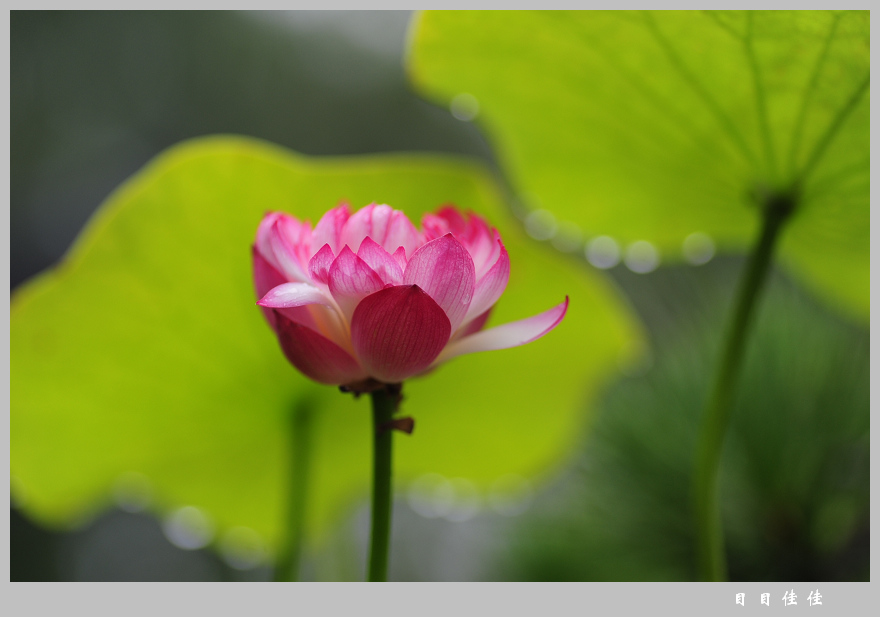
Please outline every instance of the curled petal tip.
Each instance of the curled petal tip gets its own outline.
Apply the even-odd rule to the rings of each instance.
[[[434,365],[441,363],[460,355],[482,351],[500,350],[524,345],[542,337],[559,325],[566,313],[569,303],[569,298],[567,295],[564,302],[544,312],[525,319],[501,325],[487,330],[483,330],[462,338],[449,344],[438,357]]]
[[[328,299],[320,289],[305,283],[284,283],[271,288],[256,304],[269,308],[289,308],[314,304],[331,305]]]

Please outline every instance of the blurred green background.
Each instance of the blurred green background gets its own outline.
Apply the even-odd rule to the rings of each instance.
[[[219,133],[250,134],[310,155],[411,151],[451,152],[475,156],[494,167],[492,150],[474,125],[412,93],[402,66],[409,12],[192,13],[188,12],[15,12],[11,15],[11,285],[15,286],[58,261],[95,208],[113,189],[162,150],[186,138]],[[743,259],[722,254],[702,265],[665,266],[640,274],[621,264],[607,270],[645,324],[653,352],[625,372],[603,393],[590,430],[579,436],[577,453],[545,486],[524,485],[517,503],[499,501],[468,509],[443,501],[444,487],[431,487],[435,499],[426,501],[415,489],[395,503],[391,580],[692,580],[692,533],[687,494],[696,423],[712,373],[720,335]],[[760,308],[722,465],[722,498],[731,577],[740,580],[869,580],[868,330],[829,312],[783,275],[775,273]],[[68,533],[47,530],[31,522],[11,504],[11,580],[265,580],[272,574],[264,560],[202,548],[169,520],[159,521],[145,512],[145,502],[122,496],[116,508]],[[357,580],[367,541],[367,506],[362,504],[319,553],[306,555],[303,568],[306,580]],[[583,261],[583,248],[557,234],[552,243]],[[531,236],[552,240],[532,219]]]

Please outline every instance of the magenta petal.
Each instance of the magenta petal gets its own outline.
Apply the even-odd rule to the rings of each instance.
[[[338,252],[341,247],[341,236],[343,228],[350,216],[349,209],[347,204],[342,204],[325,213],[316,226],[312,234],[312,246],[322,246],[328,243],[333,253]]]
[[[283,214],[278,212],[267,212],[259,223],[256,236],[255,248],[265,259],[273,260],[272,252],[269,241],[271,230],[277,220]]]
[[[472,256],[479,281],[483,278],[488,270],[496,263],[500,255],[500,249],[504,247],[496,230],[490,230],[482,220],[474,215],[467,240],[461,240]]]
[[[497,244],[500,248],[500,253],[495,263],[478,282],[475,287],[474,296],[471,302],[464,320],[468,322],[484,312],[495,304],[505,290],[509,279],[510,269],[510,263],[508,254],[502,243],[498,240]]]
[[[275,312],[276,318],[278,314],[300,325],[305,326],[316,332],[321,333],[322,329],[313,312],[314,305],[304,305],[295,307],[272,309],[261,307],[262,310],[271,311]],[[323,321],[331,321],[327,316],[332,310],[328,308],[318,308],[315,312],[323,311],[325,314]],[[333,341],[338,343],[341,341]]]
[[[405,285],[417,285],[429,295],[447,313],[453,332],[461,324],[466,314],[475,289],[475,271],[473,262],[468,252],[451,233],[425,244],[416,251],[408,262],[403,281]]]
[[[359,248],[357,254],[380,278],[384,284],[400,285],[403,278],[403,270],[395,259],[387,253],[387,251],[369,237],[364,239]]]
[[[328,285],[331,293],[346,317],[350,320],[355,308],[362,298],[383,288],[384,284],[382,280],[369,266],[365,261],[353,253],[349,247],[345,245],[330,268]]]
[[[349,353],[325,337],[309,328],[293,322],[278,314],[278,336],[281,347],[288,360],[302,373],[315,381],[326,384],[342,385],[365,379],[367,374]]]
[[[308,268],[309,274],[313,280],[322,283],[327,284],[329,279],[329,270],[335,258],[335,256],[329,244],[325,243],[319,251],[313,256],[309,262]]]
[[[252,249],[255,289],[257,298],[262,298],[268,291],[277,286],[286,282],[285,277],[263,257],[256,245]],[[276,318],[274,313],[271,309],[265,308],[261,308],[262,312],[272,328],[275,329],[276,325]]]
[[[382,382],[395,383],[417,374],[428,368],[447,343],[451,332],[450,322],[442,308],[426,293],[414,284],[386,288],[363,299],[355,310],[352,321],[352,341],[354,349],[370,376]]]
[[[376,204],[370,204],[355,212],[346,222],[341,232],[340,249],[344,244],[353,250],[357,249],[365,238],[373,235],[374,231],[373,211],[377,208]],[[378,223],[382,224],[382,218],[380,215]],[[387,205],[386,208],[390,209]]]
[[[422,225],[426,235],[426,240],[434,239],[442,236],[448,233],[458,236],[467,229],[467,223],[464,217],[453,207],[448,205],[443,207],[437,213],[428,213],[423,216]]]
[[[407,255],[412,255],[422,242],[418,231],[403,212],[394,210],[392,213],[386,230],[386,234],[380,243],[387,252],[396,251],[399,247],[403,247]]]
[[[435,364],[439,364],[459,355],[482,351],[505,349],[522,345],[533,341],[545,335],[557,326],[562,320],[568,308],[569,300],[567,296],[564,302],[549,310],[529,318],[488,329],[457,340],[449,344],[438,358]]]
[[[288,281],[261,253],[256,246],[252,246],[252,252],[254,275],[254,281],[256,296],[260,298],[273,288]]]
[[[468,222],[460,211],[453,206],[449,205],[445,205],[437,212],[437,216],[446,222],[451,233],[455,235],[459,235],[465,232],[468,226]]]
[[[268,235],[268,243],[274,262],[283,274],[290,280],[305,282],[309,280],[304,268],[304,241],[310,233],[310,228],[291,217],[279,215],[270,229]]]
[[[401,272],[405,271],[407,263],[407,254],[405,246],[399,246],[392,255],[392,258],[397,262],[401,269]]]

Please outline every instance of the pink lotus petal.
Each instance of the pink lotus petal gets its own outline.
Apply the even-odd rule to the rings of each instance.
[[[306,283],[284,283],[273,288],[261,299],[256,304],[269,308],[288,308],[315,304],[319,304],[334,308],[332,302],[321,289]]]
[[[436,213],[426,213],[422,219],[422,225],[424,236],[426,242],[436,239],[453,232],[446,217],[440,216],[440,212]]]
[[[259,224],[256,235],[255,246],[257,250],[264,258],[271,259],[271,249],[269,243],[270,232],[276,221],[283,214],[278,212],[267,212]]]
[[[370,376],[382,382],[397,383],[428,368],[447,343],[451,332],[450,322],[442,308],[415,284],[385,288],[363,299],[355,310],[352,321],[351,332],[354,349]]]
[[[267,212],[257,229],[257,238],[255,243],[257,250],[270,265],[283,274],[289,281],[292,277],[286,270],[293,268],[295,274],[298,270],[296,263],[299,259],[299,254],[305,252],[299,244],[308,234],[308,228],[294,218],[282,212]],[[286,263],[287,258],[293,260],[295,264],[291,265]],[[281,249],[281,256],[275,255]]]
[[[423,224],[426,242],[450,232],[467,249],[473,260],[478,281],[483,277],[488,269],[497,261],[499,252],[496,240],[501,240],[496,230],[490,228],[484,220],[471,212],[467,213],[467,218],[451,206],[444,206],[435,214],[426,214],[423,218]]]
[[[278,216],[270,229],[268,235],[268,242],[270,255],[266,255],[270,260],[289,281],[308,282],[309,278],[305,270],[307,248],[303,244],[303,237],[309,235],[310,229],[289,216]]]
[[[480,331],[482,330],[488,320],[492,309],[490,308],[469,321],[465,321],[454,336],[455,340],[460,339]]]
[[[332,264],[335,259],[335,255],[329,243],[325,243],[321,248],[311,259],[308,266],[308,271],[312,280],[320,283],[327,284],[329,280],[329,271]]]
[[[510,271],[510,263],[508,253],[501,243],[497,241],[499,248],[499,254],[495,263],[481,279],[479,279],[475,287],[474,295],[463,322],[470,321],[494,305],[503,293],[508,283]]]
[[[366,296],[380,290],[384,287],[383,281],[370,267],[365,261],[353,253],[351,249],[345,245],[329,269],[329,289],[333,297],[338,304],[346,318],[350,321],[355,308],[360,301]]]
[[[396,252],[399,247],[403,247],[406,255],[412,255],[415,251],[422,243],[421,237],[418,231],[402,211],[392,211],[385,236],[381,241],[377,240],[382,247],[388,252]],[[405,269],[405,262],[401,269]]]
[[[252,252],[254,275],[254,284],[257,298],[261,298],[274,287],[286,282],[285,277],[261,255],[255,244],[252,248]],[[270,309],[266,308],[260,308],[273,330],[276,328],[276,320],[274,312]]]
[[[478,281],[485,276],[486,272],[497,262],[503,244],[497,231],[488,227],[479,217],[473,215],[469,236],[465,245],[473,257],[477,274]]]
[[[557,326],[562,320],[568,308],[569,300],[567,296],[564,302],[547,311],[529,318],[509,323],[479,332],[450,343],[436,359],[435,365],[460,355],[482,351],[499,350],[519,346],[533,341],[545,335]]]
[[[368,375],[352,356],[339,346],[313,330],[278,315],[278,338],[284,354],[293,365],[306,376],[320,383],[336,385],[344,385],[365,379]]]
[[[403,246],[399,246],[392,255],[392,258],[397,262],[400,267],[402,272],[405,271],[407,264],[407,249]]]
[[[324,214],[313,232],[309,223],[279,212],[268,212],[259,225],[253,252],[254,283],[261,309],[278,336],[286,356],[305,375],[324,384],[351,385],[369,378],[392,383],[429,372],[440,363],[465,353],[518,346],[533,341],[553,329],[565,316],[569,300],[537,316],[484,331],[491,310],[505,289],[510,275],[510,260],[497,231],[472,212],[464,215],[449,206],[423,218],[423,231],[417,230],[402,212],[374,203],[352,215],[344,204]]]
[[[431,235],[431,238],[441,237],[447,233],[451,233],[457,237],[465,232],[467,226],[467,222],[463,215],[452,206],[446,205],[435,213],[429,213],[423,216],[422,223],[426,233]]]
[[[318,305],[303,305],[294,307],[271,309],[272,308],[260,307],[264,311],[272,311],[274,320],[279,315],[298,324],[309,328],[318,333],[322,333],[322,329],[315,317],[315,312],[322,313],[329,313],[331,309]],[[335,332],[331,331],[328,337],[332,339],[338,344],[345,341],[344,337],[335,336]],[[328,321],[327,314],[321,315]]]
[[[381,244],[383,244],[387,236],[394,210],[389,206],[385,204],[378,204],[373,206],[370,214],[371,224],[371,233],[368,235]]]
[[[354,213],[348,220],[342,229],[341,238],[341,244],[350,247],[353,251],[357,249],[366,237],[372,236],[374,230],[373,211],[377,208],[376,204],[371,204]]]
[[[260,298],[266,294],[272,288],[283,283],[287,282],[286,278],[272,265],[267,261],[254,245],[252,248],[252,254],[254,274],[254,284],[257,297]]]
[[[305,283],[285,283],[271,289],[257,304],[266,309],[274,309],[275,313],[280,314],[294,322],[307,327],[323,335],[338,344],[345,346],[347,339],[346,328],[342,322],[335,304],[326,291]]]
[[[474,292],[475,284],[475,274],[473,262],[466,249],[450,233],[431,241],[419,248],[410,259],[404,274],[404,285],[416,284],[427,293],[446,312],[454,332],[465,317]]]
[[[369,237],[363,240],[358,250],[357,256],[364,260],[367,264],[380,278],[384,284],[400,285],[403,278],[403,270],[397,261],[383,248]]]
[[[325,213],[317,224],[312,234],[312,247],[322,247],[328,243],[334,254],[338,253],[341,247],[341,241],[342,229],[350,217],[349,209],[348,205],[343,203]]]

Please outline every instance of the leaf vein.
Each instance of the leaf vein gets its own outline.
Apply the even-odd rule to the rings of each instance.
[[[870,81],[870,68],[865,77],[845,104],[834,117],[823,135],[817,143],[807,162],[795,179],[794,186],[800,186],[806,178],[822,157],[830,144],[851,113],[858,103],[862,96],[867,91]]]
[[[749,67],[753,77],[756,102],[756,109],[768,167],[771,177],[775,179],[776,173],[776,156],[769,124],[766,101],[766,96],[754,49],[753,23],[754,11],[749,11],[747,21],[747,34],[744,41]]]
[[[722,128],[745,157],[751,164],[756,165],[756,158],[741,134],[730,118],[726,115],[717,102],[706,90],[703,86],[687,68],[680,57],[673,48],[667,37],[661,32],[650,13],[645,13],[645,20],[652,35],[660,46],[674,68],[691,89],[707,106]]]
[[[805,89],[793,130],[791,145],[789,150],[788,163],[789,174],[793,174],[795,166],[795,159],[801,144],[807,109],[817,84],[819,76],[823,67],[840,20],[841,14],[835,14],[821,51],[814,66],[810,79]]]

